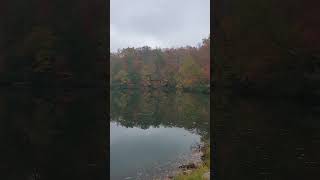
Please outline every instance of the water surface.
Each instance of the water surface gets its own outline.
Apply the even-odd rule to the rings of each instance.
[[[148,92],[127,91],[125,92],[112,92],[111,97],[110,148],[111,180],[126,179],[150,179],[151,177],[163,175],[171,171],[190,158],[193,150],[197,146],[205,139],[209,138],[209,100],[208,96],[199,94],[190,94],[184,93],[180,94],[174,93],[166,93],[158,91]]]

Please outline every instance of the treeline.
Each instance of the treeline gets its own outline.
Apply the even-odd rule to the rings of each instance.
[[[5,0],[0,2],[0,81],[2,85],[20,82],[37,85],[45,86],[50,85],[70,85],[70,82],[78,82],[95,84],[105,82],[107,66],[106,59],[106,55],[107,19],[105,14],[106,2],[99,0],[72,0],[68,1],[58,0],[30,0],[22,2],[18,0]],[[66,81],[67,79],[69,83],[61,84]]]
[[[208,92],[210,84],[210,37],[204,39],[199,47],[191,47],[189,46],[180,48],[162,49],[153,49],[147,46],[139,48],[128,48],[120,50],[115,53],[111,53],[110,64],[110,79],[111,87],[132,88],[154,88],[177,89],[192,91]]]

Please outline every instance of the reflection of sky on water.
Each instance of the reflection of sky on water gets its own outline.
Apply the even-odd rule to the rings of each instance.
[[[133,177],[133,179],[151,179],[150,175],[162,175],[167,170],[172,170],[178,167],[181,163],[190,158],[192,147],[200,143],[200,139],[206,138],[209,133],[209,113],[210,107],[208,95],[187,93],[180,93],[157,91],[125,91],[112,91],[110,101],[111,132],[110,136],[111,148],[111,179],[123,179],[127,177]],[[145,176],[149,174],[149,178]]]
[[[147,129],[142,129],[134,127],[132,128],[126,128],[114,122],[110,122],[110,142],[111,146],[110,150],[111,164],[111,179],[119,179],[129,177],[136,176],[138,172],[142,171],[147,174],[155,168],[160,167],[165,164],[186,154],[191,154],[191,146],[200,142],[200,136],[192,133],[182,128],[166,128],[161,126],[158,128],[151,127]]]

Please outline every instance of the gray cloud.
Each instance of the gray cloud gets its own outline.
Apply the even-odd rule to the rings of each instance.
[[[111,17],[110,32],[111,50],[115,51],[118,49],[129,47],[138,47],[147,45],[153,47],[160,47],[164,48],[190,45],[194,46],[201,42],[201,39],[208,36],[210,31],[210,0],[111,0]]]

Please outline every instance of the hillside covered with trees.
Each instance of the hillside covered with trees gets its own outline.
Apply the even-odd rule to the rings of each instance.
[[[210,85],[210,37],[203,39],[202,44],[198,47],[190,47],[190,46],[178,48],[164,49],[153,49],[147,46],[139,48],[128,48],[120,50],[115,53],[111,53],[110,64],[110,82],[112,88],[142,88],[147,89],[151,88],[177,89],[189,91],[208,92]]]

